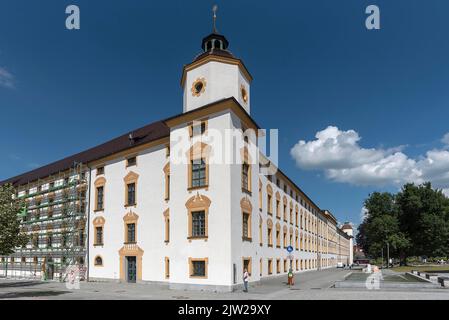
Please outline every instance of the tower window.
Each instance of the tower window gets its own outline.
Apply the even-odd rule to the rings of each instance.
[[[242,84],[241,91],[241,95],[244,102],[247,103],[248,101],[248,95],[246,90],[244,86]]]
[[[204,78],[198,78],[193,84],[191,90],[193,96],[199,97],[205,90],[206,86],[206,82]]]
[[[202,82],[197,82],[195,85],[195,93],[199,94],[199,92],[200,94],[202,90],[204,85],[203,84]]]

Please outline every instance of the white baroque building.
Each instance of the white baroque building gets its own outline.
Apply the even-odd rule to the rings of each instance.
[[[12,183],[18,188],[17,196],[26,199],[28,211],[23,213],[23,230],[40,240],[30,243],[10,257],[2,257],[1,272],[19,270],[24,274],[52,278],[59,271],[61,276],[67,261],[85,266],[86,278],[91,281],[112,281],[161,283],[177,288],[229,291],[241,285],[243,269],[248,269],[252,283],[267,277],[307,271],[335,267],[337,262],[352,263],[352,229],[348,223],[342,231],[332,213],[318,207],[301,189],[256,148],[261,132],[250,114],[250,89],[252,78],[245,65],[228,50],[229,43],[225,37],[214,32],[202,40],[203,52],[183,69],[181,84],[183,88],[183,113],[151,124],[81,153],[0,183]],[[71,190],[80,196],[73,200],[81,217],[69,221],[63,210],[56,214],[54,184],[58,180],[65,195]],[[231,144],[238,161],[226,161],[229,151],[222,139],[210,139],[225,136],[229,133],[244,132],[234,136]],[[272,175],[261,172],[260,167],[270,167]],[[71,234],[68,246],[64,237],[67,232]],[[79,172],[69,170],[77,162]],[[82,247],[73,255],[73,246]],[[75,186],[60,176],[71,181],[78,181]],[[294,250],[290,253],[286,250],[289,245]]]

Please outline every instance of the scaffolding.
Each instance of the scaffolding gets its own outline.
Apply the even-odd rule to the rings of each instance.
[[[0,276],[19,279],[52,280],[64,281],[67,267],[75,265],[79,266],[81,279],[85,274],[85,267],[87,240],[86,226],[87,198],[88,186],[86,177],[87,173],[87,167],[81,163],[75,163],[70,169],[34,182],[17,187],[16,197],[25,200],[25,206],[18,216],[21,221],[21,230],[29,235],[29,241],[27,245],[16,249],[14,253],[7,257],[2,255],[0,265]]]

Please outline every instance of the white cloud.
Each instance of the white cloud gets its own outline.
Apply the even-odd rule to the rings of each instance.
[[[367,215],[368,213],[368,209],[364,206],[363,206],[360,213],[360,221],[363,221]]]
[[[341,131],[336,127],[330,126],[316,134],[316,139],[308,142],[301,140],[291,149],[291,154],[300,168],[308,170],[323,170],[327,178],[334,181],[358,185],[384,186],[389,185],[398,186],[408,182],[421,183],[427,181],[431,181],[435,187],[449,190],[449,151],[442,149],[436,149],[428,151],[425,156],[415,159],[408,157],[403,151],[403,146],[389,149],[375,148],[364,148],[359,145],[360,137],[355,130]],[[445,143],[449,141],[449,133],[441,140]]]
[[[449,133],[446,133],[441,140],[441,142],[442,142],[447,145],[449,146]]]
[[[14,88],[14,76],[4,68],[0,67],[0,87],[13,88]]]

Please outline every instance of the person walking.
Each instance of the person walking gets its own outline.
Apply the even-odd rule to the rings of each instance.
[[[243,278],[244,288],[244,292],[248,292],[248,286],[249,278],[249,274],[246,268],[244,269]]]

